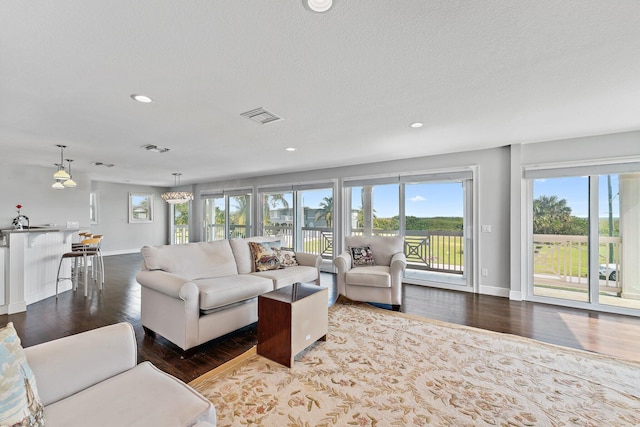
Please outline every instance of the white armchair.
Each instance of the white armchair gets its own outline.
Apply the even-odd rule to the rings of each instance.
[[[338,293],[352,300],[392,305],[393,310],[399,311],[402,303],[402,281],[406,265],[406,257],[404,253],[404,238],[395,236],[351,236],[345,238],[346,250],[334,260],[334,264],[337,269],[337,285]],[[353,265],[352,254],[349,248],[369,246],[374,260],[374,265],[364,266]]]

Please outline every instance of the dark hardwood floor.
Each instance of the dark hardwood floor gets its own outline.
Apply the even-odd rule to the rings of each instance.
[[[160,336],[153,339],[145,337],[140,321],[140,288],[134,280],[142,259],[139,254],[105,256],[106,284],[102,294],[91,286],[89,297],[85,298],[82,292],[63,292],[57,301],[54,297],[29,305],[26,313],[0,315],[0,327],[9,321],[13,321],[25,347],[121,321],[130,322],[135,327],[139,361],[149,360],[161,369],[187,382],[192,380],[249,349],[257,343],[257,328],[254,324],[201,346],[188,358],[183,358],[183,352]],[[424,317],[537,339],[546,342],[640,361],[640,318],[587,311],[534,303],[513,301],[503,298],[409,285],[405,285],[402,311]],[[322,273],[321,283],[329,288],[329,299],[332,303],[336,297],[334,275]]]

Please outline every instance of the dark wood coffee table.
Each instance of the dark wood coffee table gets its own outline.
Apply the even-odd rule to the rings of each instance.
[[[293,365],[295,355],[317,340],[325,341],[328,329],[328,289],[311,284],[295,283],[295,284],[272,291],[259,296],[258,301],[258,338],[257,353],[276,362],[288,367]]]

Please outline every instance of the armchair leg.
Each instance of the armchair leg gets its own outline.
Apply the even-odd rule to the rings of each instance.
[[[396,304],[392,305],[392,310],[394,311],[398,311],[399,313],[401,306],[402,305],[394,305]]]

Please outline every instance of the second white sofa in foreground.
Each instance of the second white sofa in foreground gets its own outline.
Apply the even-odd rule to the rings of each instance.
[[[119,323],[51,341],[24,349],[26,359],[35,376],[38,394],[45,407],[45,421],[47,427],[72,427],[76,426],[109,427],[117,426],[158,427],[213,427],[216,423],[215,409],[209,400],[178,379],[161,371],[147,361],[137,365],[137,344],[132,326],[127,323]]]
[[[253,257],[248,242],[267,243],[277,241],[275,237],[252,237],[177,245],[146,246],[141,249],[143,257],[142,269],[135,278],[142,287],[141,298],[141,319],[146,333],[158,333],[182,349],[187,350],[257,321],[257,297],[262,294],[298,282],[319,282],[320,256],[308,253],[294,252],[298,265],[274,270],[255,272]]]

